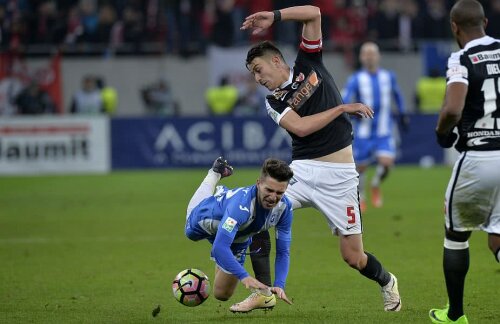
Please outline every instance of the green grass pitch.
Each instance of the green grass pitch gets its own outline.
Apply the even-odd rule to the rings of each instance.
[[[446,167],[427,169],[398,166],[384,184],[385,206],[380,209],[370,208],[363,217],[365,249],[378,257],[387,269],[398,276],[404,309],[398,313],[384,313],[379,287],[348,267],[341,259],[338,249],[338,239],[332,236],[321,214],[312,209],[302,209],[295,212],[290,271],[286,291],[295,303],[291,306],[279,301],[273,312],[255,311],[248,314],[231,314],[228,309],[231,304],[246,297],[249,292],[240,284],[230,302],[220,302],[211,297],[199,307],[189,308],[178,303],[172,296],[171,283],[177,272],[189,267],[200,268],[213,278],[214,264],[209,258],[209,242],[191,242],[184,236],[183,231],[187,202],[205,174],[205,170],[171,170],[112,173],[108,175],[17,177],[0,177],[0,323],[248,323],[258,321],[269,323],[429,323],[427,313],[430,308],[442,306],[447,302],[441,264],[443,237],[443,196],[451,170]],[[498,296],[500,277],[500,270],[487,246],[486,233],[475,232],[471,240],[471,264],[466,283],[465,308],[470,323],[497,323],[500,316]],[[253,184],[258,174],[258,169],[236,169],[235,175],[222,182],[229,187]],[[151,311],[160,304],[161,312],[154,318]],[[246,268],[252,269],[248,258]]]

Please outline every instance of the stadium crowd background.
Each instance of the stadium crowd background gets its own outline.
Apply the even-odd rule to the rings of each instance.
[[[241,22],[246,15],[257,10],[270,10],[295,5],[313,4],[322,8],[323,20],[324,44],[326,50],[348,49],[367,39],[376,40],[384,50],[417,50],[419,40],[450,39],[448,12],[454,0],[204,0],[0,0],[0,33],[2,49],[21,49],[31,54],[43,53],[56,44],[66,53],[86,55],[100,53],[106,50],[135,54],[161,52],[185,55],[203,54],[208,43],[226,47],[242,44],[259,39],[271,39],[281,43],[296,43],[298,34],[290,28],[275,28],[268,33],[249,39],[248,34],[239,30]],[[500,37],[500,0],[482,1],[489,20],[487,33],[493,37]]]
[[[321,7],[322,13],[324,52],[331,57],[341,57],[338,61],[325,60],[336,69],[338,86],[342,87],[345,76],[357,66],[357,54],[360,44],[367,40],[377,41],[389,63],[389,68],[404,65],[399,73],[407,102],[412,103],[416,80],[427,75],[415,67],[429,42],[453,42],[450,32],[448,12],[454,1],[448,0],[203,0],[0,0],[0,53],[23,58],[27,61],[51,57],[57,52],[66,60],[73,58],[72,65],[63,63],[61,89],[58,99],[49,91],[56,107],[44,103],[28,109],[17,109],[19,114],[28,111],[44,113],[55,112],[75,112],[73,102],[86,80],[92,77],[110,89],[116,88],[116,95],[124,98],[119,104],[118,98],[111,99],[118,108],[96,110],[126,114],[194,115],[213,113],[204,92],[216,87],[220,80],[206,80],[206,75],[210,75],[210,48],[216,47],[224,49],[245,48],[253,42],[268,39],[289,47],[297,47],[300,24],[278,24],[265,33],[253,36],[238,29],[245,16],[259,10],[271,10],[288,6],[312,4]],[[487,32],[494,37],[500,37],[500,0],[483,1],[489,21]],[[9,91],[17,87],[16,94],[10,101],[14,102],[22,89],[6,82],[0,88]],[[204,77],[189,80],[184,76],[179,79],[178,75],[190,75],[201,69]],[[31,79],[26,76],[21,87],[28,89]],[[247,106],[237,111],[251,113],[256,110]],[[8,69],[10,64],[3,55],[1,65]],[[257,95],[241,99],[255,102],[259,100]],[[34,92],[38,99],[47,101],[47,97]],[[138,58],[142,60],[140,67],[132,67]],[[0,75],[0,80],[9,73],[4,70]],[[447,57],[450,51],[446,47],[443,56]],[[113,58],[127,58],[129,61],[118,61]],[[444,71],[444,64],[440,62],[441,76]],[[0,109],[1,116],[10,109]],[[410,111],[415,110],[412,104],[408,104]],[[28,98],[24,103],[35,102]],[[395,62],[404,55],[400,63]]]

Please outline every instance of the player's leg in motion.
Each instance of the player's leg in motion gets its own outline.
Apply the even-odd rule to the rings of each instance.
[[[375,256],[367,252],[363,251],[363,244],[361,234],[356,234],[347,236],[341,235],[340,238],[340,247],[342,256],[346,263],[353,268],[357,269],[364,276],[375,281],[380,285],[384,301],[384,311],[400,311],[402,305],[398,289],[397,278],[391,273],[384,269],[382,265]]]
[[[214,191],[216,185],[221,178],[227,177],[231,175],[233,171],[233,167],[229,165],[229,163],[222,157],[218,157],[214,162],[212,167],[192,197],[189,203],[187,209],[187,217],[190,215],[192,210],[204,199],[212,195]]]
[[[250,255],[253,271],[254,269],[255,278],[268,286],[272,285],[271,279],[270,266],[270,255],[271,245],[269,232],[267,230],[253,236],[251,245],[250,246]]]
[[[497,234],[491,233],[488,235],[489,239],[489,247],[492,252],[493,252],[495,259],[499,264],[500,262],[500,234]]]
[[[270,253],[271,247],[270,236],[268,230],[252,236],[252,242],[250,246],[250,256],[255,276],[256,279],[270,287],[272,287],[270,265]],[[243,312],[243,313],[251,311],[255,309],[272,309],[276,303],[276,297],[269,291],[253,291],[251,295],[241,302],[233,305],[229,308],[233,312]]]
[[[469,246],[468,242],[471,232],[455,232],[447,229],[444,243],[443,262],[444,275],[448,294],[449,306],[443,309],[431,309],[429,316],[434,323],[468,323],[467,319],[464,314],[463,307],[463,298],[465,278],[469,268]]]
[[[377,164],[374,175],[372,179],[371,186],[371,202],[374,207],[379,208],[383,206],[383,199],[381,189],[381,185],[384,180],[388,177],[390,170],[394,164],[396,151],[394,140],[392,137],[385,137],[381,138],[377,138],[375,143],[376,147],[375,153],[377,157]]]

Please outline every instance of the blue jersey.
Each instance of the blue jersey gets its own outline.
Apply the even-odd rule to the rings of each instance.
[[[292,204],[284,195],[276,207],[270,210],[262,208],[258,202],[256,185],[220,191],[205,199],[193,209],[187,220],[185,232],[189,239],[196,240],[207,239],[213,244],[211,256],[222,270],[236,276],[241,280],[249,275],[243,267],[245,250],[250,244],[253,235],[266,230],[274,226],[276,230],[276,262],[275,267],[276,273],[275,286],[284,288],[289,266],[289,254],[291,237],[292,215]],[[240,258],[239,262],[233,255]]]
[[[391,136],[393,124],[392,115],[392,103],[394,98],[400,114],[405,113],[403,98],[394,74],[390,71],[383,69],[379,69],[374,74],[366,70],[360,70],[353,74],[349,79],[343,93],[343,100],[345,103],[356,102],[360,102],[369,106],[374,110],[374,119],[364,118],[355,123],[355,130],[354,134],[356,138],[371,138]]]

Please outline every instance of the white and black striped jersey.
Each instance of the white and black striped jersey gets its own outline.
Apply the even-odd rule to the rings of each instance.
[[[459,134],[459,139],[455,147],[459,151],[466,151],[473,150],[477,151],[500,150],[500,40],[485,36],[469,42],[462,50],[452,53],[448,61],[447,83],[460,82],[468,85],[468,90],[461,118],[457,126]]]
[[[287,81],[266,98],[266,105],[269,116],[279,125],[281,118],[292,109],[301,117],[313,115],[335,107],[342,104],[342,97],[331,75],[322,62],[321,40],[311,41],[303,39],[293,68]],[[313,159],[330,154],[346,147],[352,143],[352,127],[348,115],[344,113],[323,128],[305,137],[300,137],[290,132],[289,133],[292,138],[292,160]]]

